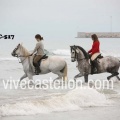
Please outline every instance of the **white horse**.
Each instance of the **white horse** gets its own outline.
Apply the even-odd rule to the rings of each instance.
[[[41,61],[41,67],[40,65],[41,73],[39,74],[46,74],[51,72],[58,75],[58,77],[54,80],[63,78],[63,80],[67,80],[67,64],[65,60],[60,57],[54,56],[49,56],[48,58]],[[25,73],[20,79],[20,81],[27,77],[30,79],[28,80],[33,80],[33,76],[35,75],[34,70],[35,72],[35,69],[33,65],[33,56],[28,56],[31,54],[20,44],[19,43],[15,49],[14,49],[12,53],[11,53],[13,57],[17,57],[21,59],[20,60],[23,66],[24,73]]]

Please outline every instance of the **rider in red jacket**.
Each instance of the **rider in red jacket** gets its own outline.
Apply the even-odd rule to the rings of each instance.
[[[98,52],[100,52],[99,48],[100,44],[101,43],[97,40],[93,41],[92,49],[87,52],[90,53],[92,55]]]
[[[99,53],[100,51],[100,43],[96,34],[93,34],[91,37],[93,41],[92,49],[87,52],[90,54],[91,58],[92,56],[93,55],[96,53]],[[96,60],[92,61],[91,62],[91,74],[97,73],[97,68],[98,70],[97,66],[98,68]]]

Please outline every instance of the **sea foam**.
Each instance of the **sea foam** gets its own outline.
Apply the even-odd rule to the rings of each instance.
[[[48,98],[42,98],[44,99],[39,98],[39,97],[33,100],[25,100],[21,101],[11,104],[7,104],[0,106],[0,112],[1,116],[5,116],[10,115],[8,116],[15,115],[33,115],[43,113],[48,113],[56,111],[65,111],[78,110],[82,110],[83,107],[100,106],[105,106],[111,104],[111,102],[110,101],[106,99],[105,95],[100,93],[94,89],[84,88],[79,88],[72,90],[65,94],[55,95],[53,95]]]
[[[63,56],[61,55],[66,56],[70,56],[71,54],[69,49],[55,49],[57,50],[53,50],[52,53],[56,55],[60,55]],[[115,51],[113,50],[109,51],[101,50],[101,54],[104,56],[109,56],[120,57],[120,52],[119,51]]]

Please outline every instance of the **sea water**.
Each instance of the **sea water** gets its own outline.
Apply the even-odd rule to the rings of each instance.
[[[3,80],[6,80],[11,78],[17,80],[24,74],[22,66],[23,65],[18,62],[17,58],[11,57],[11,53],[18,43],[22,43],[24,47],[31,51],[34,49],[36,43],[35,39],[28,38],[24,39],[4,40],[1,40],[0,49],[0,116],[24,115],[34,115],[44,113],[49,113],[57,111],[57,112],[64,111],[83,110],[84,107],[105,106],[114,105],[114,99],[111,98],[114,96],[116,101],[119,101],[119,95],[120,91],[119,82],[115,83],[114,88],[114,90],[103,90],[102,92],[98,91],[95,89],[80,89],[80,88],[72,90],[49,90],[51,89],[45,90],[31,90],[27,89],[23,90],[19,89],[8,90],[10,89],[5,90],[3,86]],[[76,63],[72,63],[71,61],[70,52],[70,46],[73,45],[77,45],[82,47],[87,51],[91,48],[92,44],[92,40],[88,38],[86,39],[82,39],[72,38],[74,39],[67,38],[63,40],[64,39],[46,39],[48,38],[44,39],[44,44],[46,52],[48,55],[53,56],[51,55],[59,56],[63,57],[66,61],[68,65],[68,78],[72,80],[74,76],[79,73],[79,72],[76,67]],[[120,58],[120,39],[104,39],[100,38],[100,47],[102,55],[105,56],[109,55]],[[109,75],[105,73],[103,74],[96,75],[92,76],[89,76],[89,79],[98,80],[96,79],[101,79],[101,80],[105,79]],[[34,79],[35,79],[39,78],[40,80],[45,79],[49,79],[49,77],[56,78],[57,76],[51,73],[48,74],[39,76],[35,76]]]

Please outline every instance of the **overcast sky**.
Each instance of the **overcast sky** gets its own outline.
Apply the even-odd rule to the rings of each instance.
[[[110,30],[110,16],[112,16],[113,26],[113,30],[114,32],[119,31],[120,33],[120,0],[0,0],[0,33],[3,34],[14,34],[20,36],[32,36],[37,33],[39,33],[47,37],[67,37],[69,36],[74,37],[76,36],[78,31],[83,32],[105,32],[103,31],[109,32]]]

